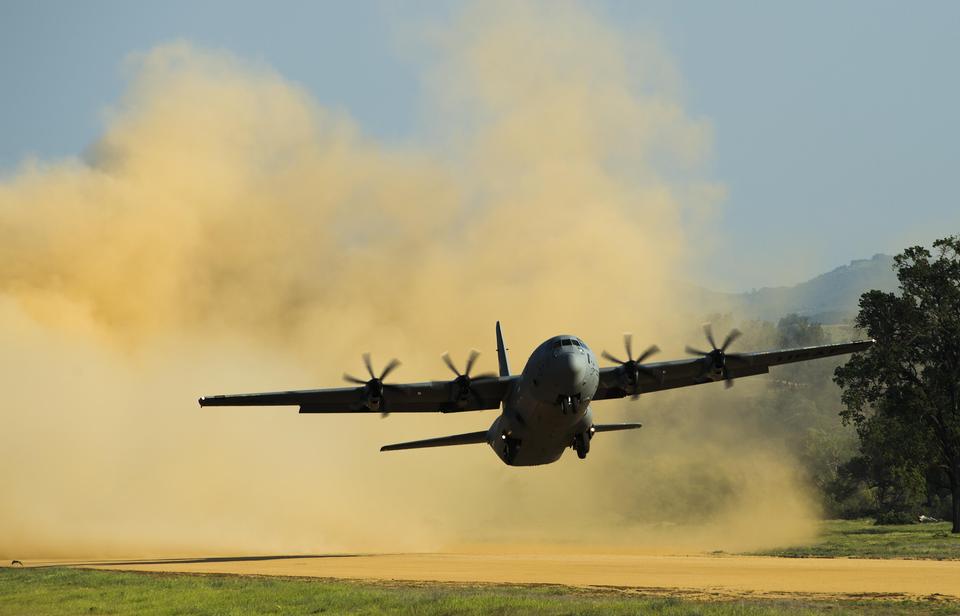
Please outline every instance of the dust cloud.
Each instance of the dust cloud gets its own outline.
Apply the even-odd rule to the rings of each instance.
[[[425,29],[432,51],[424,61],[423,139],[388,145],[367,137],[348,115],[326,108],[268,67],[178,41],[133,57],[129,90],[110,112],[102,137],[76,160],[27,162],[0,183],[0,355],[2,359],[0,556],[24,558],[311,552],[350,550],[429,550],[476,544],[523,545],[679,546],[691,549],[749,548],[792,541],[808,533],[814,513],[788,458],[746,422],[728,422],[718,387],[595,405],[598,420],[640,419],[649,426],[635,433],[600,435],[586,463],[571,455],[546,468],[506,468],[483,445],[381,455],[380,444],[486,428],[495,414],[299,416],[294,409],[198,409],[199,395],[338,385],[343,371],[361,374],[360,352],[371,351],[378,367],[396,355],[405,362],[394,378],[414,381],[447,377],[439,356],[447,350],[461,363],[471,347],[482,350],[481,371],[495,368],[493,322],[502,319],[516,371],[538,341],[560,332],[577,333],[596,349],[619,351],[621,331],[632,330],[640,343],[658,342],[670,356],[698,338],[687,315],[702,309],[677,306],[668,284],[708,254],[696,247],[723,191],[702,170],[711,148],[709,126],[683,111],[676,73],[656,46],[629,40],[588,10],[573,4],[476,4],[452,21]],[[751,391],[748,385],[722,397],[728,407]]]

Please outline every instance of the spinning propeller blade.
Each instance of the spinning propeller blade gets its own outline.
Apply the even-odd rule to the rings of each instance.
[[[364,386],[367,403],[368,405],[372,404],[378,406],[382,405],[383,395],[385,390],[392,386],[383,382],[386,377],[402,364],[395,358],[388,363],[378,378],[373,368],[372,361],[370,353],[363,353],[362,357],[364,365],[370,377],[370,380],[363,380],[344,372],[343,379],[349,383]],[[389,411],[381,410],[381,417],[385,417],[389,415]]]
[[[601,356],[607,360],[620,365],[622,369],[627,381],[625,389],[633,392],[631,398],[635,400],[639,397],[639,373],[643,372],[660,381],[660,375],[640,364],[650,357],[661,350],[657,345],[652,345],[646,349],[635,359],[633,358],[632,347],[633,336],[629,333],[624,333],[624,347],[628,359],[624,361],[603,350]]]
[[[704,351],[688,346],[685,349],[688,354],[701,356],[710,359],[714,367],[722,372],[725,382],[725,388],[728,389],[733,386],[733,378],[730,377],[726,366],[726,359],[730,357],[740,357],[736,354],[726,352],[733,342],[741,336],[742,332],[735,328],[730,331],[725,338],[721,346],[717,347],[713,334],[712,327],[710,323],[703,324],[703,329],[706,339],[710,343],[712,350],[708,352]]]
[[[472,388],[472,384],[479,380],[498,378],[496,374],[486,373],[475,376],[470,376],[473,368],[480,354],[477,350],[471,350],[466,363],[464,372],[461,373],[450,357],[449,353],[445,353],[441,356],[444,362],[448,367],[456,376],[450,383],[452,388],[452,397],[454,402],[461,407],[466,406],[471,396],[480,401],[476,393]]]

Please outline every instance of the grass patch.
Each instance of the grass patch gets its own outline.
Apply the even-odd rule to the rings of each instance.
[[[143,615],[215,614],[230,615],[263,614],[414,614],[418,615],[477,614],[619,615],[624,614],[730,616],[759,616],[789,614],[960,614],[958,603],[944,602],[894,601],[746,600],[707,601],[606,591],[598,592],[551,586],[493,586],[405,584],[392,585],[292,578],[144,573],[52,568],[48,569],[0,569],[0,615],[134,614]]]
[[[950,523],[894,525],[876,525],[869,519],[855,520],[830,520],[822,523],[819,539],[815,544],[770,550],[758,553],[764,555],[790,557],[831,557],[960,560],[960,535],[952,534]]]

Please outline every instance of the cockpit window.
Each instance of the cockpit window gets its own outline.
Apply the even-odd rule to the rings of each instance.
[[[574,346],[580,347],[581,345],[579,341],[575,339],[573,339],[572,342]]]
[[[563,346],[572,346],[573,343],[572,340],[568,339],[564,339],[561,341]]]

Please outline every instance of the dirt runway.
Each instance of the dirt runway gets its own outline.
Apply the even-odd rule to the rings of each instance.
[[[582,587],[612,587],[689,595],[733,596],[888,597],[926,597],[934,595],[960,599],[960,561],[833,559],[802,559],[717,555],[663,555],[651,554],[560,552],[502,553],[480,550],[473,552],[417,554],[340,554],[299,556],[257,556],[167,559],[127,561],[73,561],[74,565],[128,570],[267,575],[373,580],[543,584],[555,584]]]

